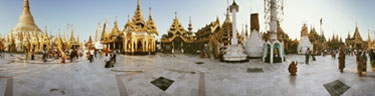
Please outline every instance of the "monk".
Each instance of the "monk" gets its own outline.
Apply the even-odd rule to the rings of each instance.
[[[374,69],[375,65],[375,54],[373,49],[371,49],[369,53],[370,63],[372,71],[375,71]]]
[[[339,66],[338,64],[338,66],[341,73],[343,73],[343,69],[345,68],[345,54],[342,48],[340,46],[339,51],[338,56],[339,54],[338,59]]]
[[[289,65],[288,70],[291,76],[296,76],[297,74],[296,75],[297,70],[297,66],[298,62],[291,61],[293,62]]]
[[[65,56],[66,58],[65,54],[61,54],[61,63],[64,64],[65,64]]]
[[[363,66],[362,68],[363,59],[361,55],[362,52],[358,52],[357,54],[356,52],[356,59],[357,69],[357,73],[359,76],[360,78],[362,75],[362,70]]]
[[[365,51],[363,51],[362,56],[363,60],[362,58],[363,62],[362,60],[362,72],[365,72],[366,74],[367,68],[367,56]]]

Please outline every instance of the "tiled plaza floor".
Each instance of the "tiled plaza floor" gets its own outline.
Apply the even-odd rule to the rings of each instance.
[[[78,62],[63,64],[58,64],[59,60],[49,59],[45,65],[41,60],[29,61],[23,61],[21,55],[10,56],[8,53],[5,59],[0,59],[0,95],[12,96],[161,96],[260,96],[328,96],[330,95],[323,85],[338,80],[351,87],[346,92],[341,95],[346,96],[375,96],[375,72],[368,72],[366,76],[362,77],[357,76],[356,71],[355,58],[347,55],[346,68],[343,73],[338,72],[337,65],[337,60],[327,57],[316,56],[318,61],[310,62],[310,64],[303,64],[305,58],[301,55],[287,55],[287,62],[274,64],[263,63],[258,59],[252,59],[248,62],[238,63],[229,63],[221,62],[207,58],[202,59],[195,55],[190,55],[176,54],[176,57],[166,54],[138,56],[120,55],[114,68],[105,69],[103,59],[98,58],[94,63],[90,63],[82,57]],[[151,82],[160,77],[163,77],[174,81],[168,89],[164,91],[155,86]],[[299,61],[297,77],[290,77],[287,68],[291,61]],[[264,72],[247,72],[248,68],[261,68]],[[196,64],[196,62],[203,62],[203,64]]]

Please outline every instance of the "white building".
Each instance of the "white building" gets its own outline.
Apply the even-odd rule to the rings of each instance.
[[[297,48],[298,54],[305,54],[308,48],[312,51],[313,47],[313,46],[308,37],[306,36],[302,36],[302,37]]]

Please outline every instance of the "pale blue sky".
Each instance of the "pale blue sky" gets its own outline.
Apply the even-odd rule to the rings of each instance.
[[[323,27],[325,31],[325,36],[330,37],[334,33],[346,38],[348,33],[353,34],[357,22],[360,29],[361,34],[366,41],[368,29],[375,30],[375,0],[286,0],[284,20],[282,23],[283,29],[288,33],[291,38],[299,38],[302,24],[314,25],[317,29],[319,34],[319,22],[320,18],[323,18]],[[81,40],[87,39],[89,35],[94,36],[98,22],[103,23],[106,17],[108,17],[112,28],[115,16],[118,16],[119,25],[121,30],[126,22],[128,15],[133,16],[136,6],[136,0],[30,0],[31,11],[38,27],[44,30],[44,26],[47,25],[49,32],[56,34],[60,27],[64,32],[67,24],[73,24],[75,29],[76,34],[80,36]],[[217,16],[219,17],[221,22],[223,22],[227,4],[227,0],[141,0],[141,9],[146,20],[148,17],[148,8],[152,6],[152,14],[160,35],[166,33],[174,17],[174,12],[178,11],[178,17],[182,25],[187,28],[189,15],[192,17],[194,31],[215,20]],[[2,36],[7,33],[17,24],[18,18],[22,10],[23,0],[0,0],[0,32]],[[248,24],[249,22],[250,13],[259,12],[260,16],[261,27],[264,27],[263,18],[263,0],[236,0],[240,7],[238,25],[238,29],[242,30],[242,24]]]

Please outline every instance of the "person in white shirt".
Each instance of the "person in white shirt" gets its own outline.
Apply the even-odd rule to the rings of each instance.
[[[110,58],[107,53],[104,58],[105,66],[105,68],[109,68],[110,66]]]

